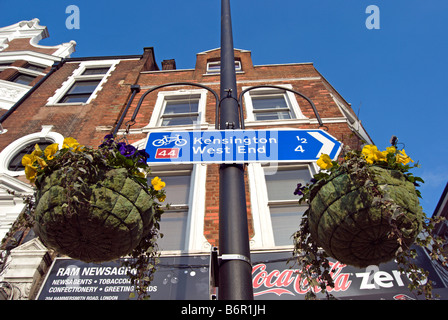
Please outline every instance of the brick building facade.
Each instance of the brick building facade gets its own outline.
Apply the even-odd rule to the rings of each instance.
[[[147,90],[168,83],[186,82],[204,85],[219,93],[219,70],[220,48],[196,54],[195,69],[177,70],[174,59],[164,60],[159,68],[156,61],[153,48],[144,48],[140,55],[72,58],[55,53],[62,48],[42,48],[29,40],[33,37],[8,40],[1,40],[2,31],[0,27],[0,61],[7,54],[9,63],[0,67],[0,86],[31,63],[20,55],[23,51],[52,56],[55,63],[38,70],[38,76],[29,83],[32,93],[6,107],[1,122],[3,131],[0,135],[0,188],[4,191],[9,188],[22,193],[32,193],[31,186],[27,185],[23,169],[17,164],[21,152],[36,143],[61,143],[64,137],[73,136],[83,145],[98,146],[106,134],[113,133],[132,95],[132,89],[139,85],[140,91],[136,94],[117,134],[140,148],[144,147],[148,133],[187,130],[215,130],[216,108],[214,96],[207,90],[191,85],[168,86],[153,92],[144,99],[134,124],[129,122],[139,100]],[[277,86],[298,91],[313,101],[323,124],[322,128],[309,102],[290,91],[269,87],[254,89],[242,96],[246,130],[292,128],[299,129],[323,129],[346,145],[359,148],[363,141],[372,143],[350,105],[311,63],[253,65],[250,51],[234,49],[238,92],[253,86]],[[164,254],[194,254],[210,252],[210,248],[218,245],[219,177],[218,164],[177,164],[173,165],[153,165],[153,173],[167,182],[167,202],[173,205],[162,217],[162,230],[166,235],[161,243]],[[276,164],[247,164],[246,169],[246,199],[252,250],[290,250],[292,246],[290,236],[299,225],[300,215],[305,209],[297,204],[297,199],[292,193],[297,182],[307,182],[318,169],[315,163],[291,163]],[[25,280],[12,274],[10,270],[3,271],[3,278],[11,282],[28,281],[23,297],[35,298],[39,282],[53,258],[37,240],[32,239],[39,252],[35,268],[41,270],[37,280],[34,272]],[[4,193],[4,201],[14,202],[17,216],[22,205],[18,198]],[[35,30],[43,30],[34,20],[19,27]],[[15,237],[22,243],[30,231],[24,230]],[[4,224],[4,212],[0,212],[0,224]]]

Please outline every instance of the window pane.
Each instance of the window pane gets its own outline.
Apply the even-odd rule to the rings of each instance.
[[[173,205],[188,205],[189,201],[190,183],[190,179],[191,179],[190,175],[177,175],[175,176],[159,176],[161,180],[166,183],[165,189],[166,193],[166,198],[165,203]]]
[[[290,112],[256,112],[255,114],[254,112],[255,120],[263,121],[266,120],[272,120],[287,119],[291,119],[291,117]]]
[[[188,100],[170,100],[166,101],[164,112],[162,119],[162,126],[190,125],[197,122],[198,118],[198,108],[199,100],[195,99]],[[170,117],[170,115],[177,115],[174,117]]]
[[[42,72],[47,68],[45,67],[39,66],[31,64],[28,64],[26,67],[27,69],[36,71],[41,72]]]
[[[185,242],[187,230],[188,212],[191,173],[186,173],[182,175],[164,176],[166,175],[158,175],[160,179],[166,183],[165,189],[166,193],[166,199],[163,204],[171,204],[171,209],[165,211],[162,215],[160,225],[164,237],[157,242],[162,250],[181,250],[185,249]],[[176,206],[182,206],[182,209],[176,208]]]
[[[66,96],[62,98],[59,102],[60,103],[83,103],[87,102],[90,96],[90,94],[86,94],[88,95],[80,95]]]
[[[157,241],[159,246],[160,250],[181,250],[185,249],[185,244],[187,224],[188,211],[165,211],[162,215],[160,223],[160,231],[165,236]]]
[[[198,100],[188,100],[186,101],[167,101],[165,106],[164,115],[174,114],[187,113],[193,113],[198,112]]]
[[[214,61],[216,62],[209,62],[207,65],[207,73],[220,73],[220,68],[221,70],[220,63],[222,62],[218,61]],[[241,62],[239,61],[235,61],[235,71],[241,71]]]
[[[162,126],[167,126],[186,125],[192,125],[192,124],[197,122],[197,120],[198,116],[190,116],[188,117],[180,117],[168,118],[164,117],[162,122]]]
[[[212,62],[208,63],[208,70],[206,70],[210,73],[219,73],[220,71],[220,62],[218,61],[216,62]]]
[[[311,177],[310,173],[308,168],[298,168],[300,169],[286,170],[278,170],[275,174],[271,175],[265,175],[266,183],[268,194],[268,201],[289,200],[298,200],[298,196],[293,194],[296,188],[298,183],[302,183],[304,185],[310,181]]]
[[[84,94],[89,93],[91,94],[96,88],[100,82],[100,80],[94,80],[90,81],[81,81],[75,82],[75,83],[67,93],[68,94]]]
[[[13,82],[25,85],[29,85],[35,78],[35,77],[28,75],[22,74],[20,74],[17,76],[12,80]]]
[[[287,245],[292,245],[293,243],[292,236],[299,228],[301,217],[307,208],[296,205],[292,206],[270,206],[271,219],[274,236],[274,241],[276,246]]]
[[[106,74],[110,68],[108,67],[103,67],[101,68],[89,68],[85,70],[82,74],[83,75],[91,75]]]
[[[289,108],[285,100],[284,95],[280,95],[282,96],[263,96],[259,97],[255,96],[252,97],[253,108],[254,110],[261,109],[280,109]]]

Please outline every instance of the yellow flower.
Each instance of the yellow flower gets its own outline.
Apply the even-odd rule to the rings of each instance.
[[[39,157],[36,158],[36,159],[40,167],[43,168],[47,166],[47,164],[44,159],[43,159]]]
[[[26,178],[32,182],[34,182],[35,179],[37,174],[37,167],[33,166],[33,165],[36,161],[37,157],[33,154],[27,154],[23,156],[22,160],[22,164],[25,168],[25,172]]]
[[[333,166],[331,158],[326,154],[321,154],[320,158],[316,162],[318,166],[322,169],[326,170],[331,168]]]
[[[43,154],[41,149],[40,148],[38,144],[35,145],[35,149],[32,153],[32,155],[38,156],[39,157]]]
[[[34,165],[32,164],[36,161],[36,157],[32,154],[25,154],[22,158],[22,164],[23,166],[30,165]]]
[[[375,162],[383,161],[387,161],[386,153],[385,155],[384,153],[379,151],[377,147],[374,145],[365,145],[362,150],[362,154],[365,158],[367,162],[367,163],[372,164]]]
[[[46,147],[45,151],[44,149],[44,154],[48,160],[52,160],[54,157],[54,156],[58,150],[58,146],[57,142]]]
[[[404,149],[399,151],[399,154],[396,155],[396,161],[397,163],[401,163],[405,165],[409,163],[410,162],[414,162],[405,152],[405,150]]]
[[[164,202],[166,198],[166,195],[164,195],[159,197],[158,196],[158,200],[161,202]]]
[[[71,137],[70,137],[63,139],[63,144],[62,148],[72,148],[74,152],[75,151],[83,151],[81,150],[85,147],[81,145],[80,145],[77,140]]]
[[[31,181],[29,182],[34,182],[35,179],[37,175],[37,168],[30,165],[26,165],[25,168],[25,174],[27,179]]]
[[[153,185],[154,189],[158,191],[165,187],[165,182],[164,182],[157,176],[151,180],[151,184]]]
[[[386,159],[387,159],[387,155],[390,154],[395,154],[396,152],[396,148],[392,146],[391,147],[387,147],[386,150],[381,152]]]
[[[387,153],[396,153],[396,148],[393,146],[389,147],[387,147],[386,150]]]

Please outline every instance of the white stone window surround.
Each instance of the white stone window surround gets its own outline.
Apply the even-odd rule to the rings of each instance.
[[[17,60],[25,60],[32,64],[44,67],[52,66],[56,61],[60,61],[60,58],[45,54],[28,51],[16,51],[12,52],[0,52],[0,63],[12,63]],[[24,95],[27,91],[31,89],[31,86],[24,85],[9,81],[4,80],[0,80],[0,108],[8,109]],[[0,72],[6,69],[15,69],[21,73],[33,76],[44,76],[44,73],[24,68],[9,66],[0,66]]]
[[[73,71],[72,75],[64,82],[60,88],[56,90],[54,95],[48,99],[47,106],[55,106],[74,105],[83,105],[91,103],[96,97],[98,93],[106,82],[108,78],[115,69],[120,60],[100,60],[96,61],[84,61],[79,64],[79,67]],[[77,81],[90,80],[100,80],[101,80],[97,87],[95,89],[86,102],[66,103],[60,103],[58,102],[70,89]],[[82,75],[86,69],[95,68],[101,68],[104,67],[109,67],[107,74],[93,75]],[[74,63],[78,63],[80,62],[72,62]]]
[[[274,232],[269,205],[268,193],[265,175],[265,170],[267,170],[269,174],[275,174],[279,167],[287,165],[287,166],[308,167],[311,176],[318,172],[318,168],[315,162],[308,163],[287,163],[289,164],[270,163],[269,166],[264,166],[260,163],[255,163],[247,165],[252,215],[253,219],[254,235],[250,242],[251,249],[290,249],[294,246],[291,238],[291,245],[275,245]],[[283,202],[290,204],[297,205],[297,216],[299,216],[299,209],[302,207],[306,207],[306,205],[299,205],[298,202],[299,198],[297,196],[297,200],[286,200]],[[293,221],[297,226],[297,231],[300,223],[298,218],[297,221]],[[295,192],[291,189],[291,193]]]
[[[8,170],[8,166],[10,162],[19,151],[27,145],[31,143],[38,143],[42,141],[47,141],[49,140],[59,144],[60,149],[63,143],[64,137],[60,134],[56,132],[51,131],[53,126],[42,126],[42,131],[24,136],[16,140],[10,144],[4,149],[0,153],[0,173],[4,173],[13,176],[18,176],[25,175],[25,170],[17,171],[12,171]]]
[[[266,124],[267,122],[271,125],[279,124],[283,124],[288,121],[300,119],[309,119],[304,116],[300,109],[300,107],[295,96],[295,94],[289,91],[284,91],[280,89],[272,88],[267,88],[257,88],[249,91],[244,94],[244,105],[246,116],[246,122],[258,123],[262,123]],[[256,95],[259,96],[264,96],[268,97],[272,95],[277,95],[280,94],[284,94],[288,105],[291,111],[291,119],[283,120],[285,119],[257,121],[254,116],[253,107],[252,96]],[[293,89],[292,84],[282,84],[275,86],[282,87],[289,89]],[[243,87],[242,89],[243,91],[251,87]]]
[[[211,252],[211,244],[206,240],[204,233],[205,205],[207,165],[201,164],[186,165],[180,164],[166,164],[164,165],[150,165],[151,170],[153,175],[163,174],[163,171],[168,171],[172,176],[177,171],[191,170],[190,188],[188,208],[188,217],[186,230],[185,247],[178,250],[166,250],[161,253],[164,254],[197,253]],[[145,148],[146,138],[132,144],[133,146],[140,150]],[[163,214],[162,216],[162,224],[163,222]],[[162,203],[165,205],[168,203]]]
[[[35,52],[25,50],[25,51],[0,52],[0,63],[4,63],[11,62],[11,63],[18,60],[23,60],[33,64],[48,67],[46,66],[51,66],[56,62],[61,60],[61,58],[51,55]],[[3,68],[14,68],[10,66],[2,67]]]
[[[14,69],[18,71],[19,71],[19,73],[28,75],[36,77],[39,76],[45,76],[45,73],[21,67],[7,66],[3,66],[5,67],[0,67],[0,72],[6,69]],[[45,66],[40,65],[38,66],[47,67]],[[34,65],[38,65],[38,64],[33,63]],[[30,86],[27,87],[31,88]]]
[[[198,125],[205,124],[205,116],[207,97],[207,89],[182,89],[174,91],[162,91],[158,92],[157,98],[149,124],[145,127],[156,128],[163,128],[171,130],[180,130],[196,128]],[[198,109],[198,123],[194,123],[193,125],[171,126],[162,126],[162,115],[163,115],[166,103],[170,99],[188,99],[199,98]]]
[[[180,174],[186,170],[190,170],[191,174],[188,201],[187,207],[188,207],[186,226],[185,238],[183,242],[184,246],[178,250],[164,250],[163,253],[168,254],[190,253],[209,252],[211,247],[204,235],[205,202],[205,184],[207,167],[204,165],[197,164],[190,166],[179,165],[161,166],[151,166],[152,174],[163,176],[163,171],[167,170],[169,174],[175,176],[177,171]],[[163,224],[163,215],[162,213],[161,224]]]
[[[220,74],[220,67],[221,61],[219,60],[217,61],[211,61],[207,62],[207,68],[206,70],[207,74],[214,74],[212,75]],[[235,72],[238,73],[242,73],[242,65],[240,60],[235,60]]]

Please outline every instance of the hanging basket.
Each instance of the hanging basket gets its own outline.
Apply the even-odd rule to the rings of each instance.
[[[399,239],[409,246],[415,239],[421,229],[424,216],[416,193],[414,184],[408,181],[402,173],[375,166],[371,166],[367,169],[374,182],[372,186],[360,181],[356,174],[338,170],[332,173],[327,179],[319,181],[312,189],[310,195],[310,206],[308,211],[310,234],[319,246],[323,248],[327,254],[343,263],[361,268],[389,261],[394,258],[396,252],[399,247]],[[397,237],[400,232],[401,238]]]
[[[153,199],[142,185],[130,178],[127,169],[117,169],[101,170],[97,176],[92,178],[93,183],[83,184],[81,188],[75,188],[76,181],[70,177],[70,173],[61,169],[53,172],[36,184],[37,188],[35,218],[35,230],[45,245],[69,257],[87,262],[99,262],[113,260],[130,253],[150,231],[154,214]]]

